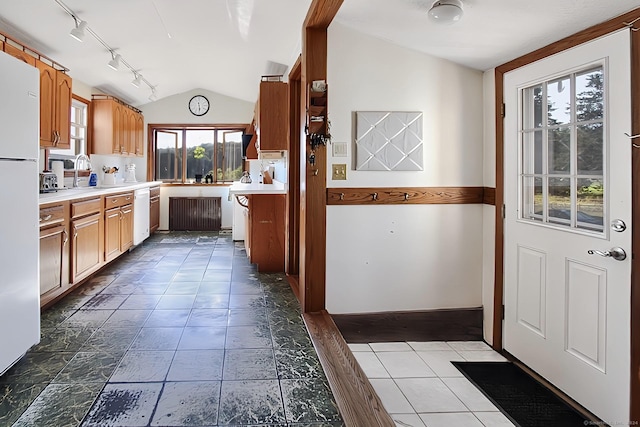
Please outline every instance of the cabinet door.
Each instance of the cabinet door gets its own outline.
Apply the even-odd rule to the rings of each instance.
[[[55,99],[56,85],[56,70],[41,61],[37,61],[36,64],[40,72],[40,146],[45,147],[54,147],[56,139],[55,128],[55,112],[53,108]]]
[[[154,232],[159,228],[160,214],[160,202],[159,204],[160,198],[158,197],[150,197],[150,233]]]
[[[45,229],[40,231],[40,294],[42,295],[63,288],[67,284],[63,274],[64,250],[68,240],[68,235],[66,229],[63,225],[61,225]]]
[[[287,83],[281,82],[261,82],[258,104],[258,114],[259,144],[260,150],[288,150],[289,126],[289,111],[288,88]]]
[[[55,113],[55,130],[57,134],[56,148],[65,149],[70,148],[70,131],[71,113],[72,91],[72,79],[67,75],[57,70],[56,75],[56,80],[55,103],[54,107]]]
[[[107,262],[117,257],[120,253],[120,216],[121,218],[120,208],[116,208],[105,211],[105,221],[104,225],[105,233],[104,249],[105,253],[104,258]]]
[[[113,101],[113,114],[112,118],[113,122],[113,153],[121,154],[124,150],[124,138],[123,109],[125,108]]]
[[[133,246],[133,205],[130,204],[122,207],[121,210],[120,233],[120,251],[124,252]]]
[[[257,264],[259,272],[284,272],[285,248],[284,242],[285,232],[285,195],[278,195],[254,194],[251,198],[249,206],[250,218],[250,262]]]
[[[22,50],[15,47],[7,43],[4,48],[5,52],[28,64],[35,67],[36,65],[36,58],[28,54]]]
[[[72,281],[74,284],[94,271],[101,265],[102,257],[102,251],[100,235],[101,223],[101,214],[97,213],[87,217],[72,221],[71,228],[73,235],[71,250],[72,256],[71,260],[72,264]]]
[[[136,156],[140,156],[140,157],[144,156],[144,118],[142,114],[136,113],[135,118],[135,131],[134,135],[135,143],[135,152]]]

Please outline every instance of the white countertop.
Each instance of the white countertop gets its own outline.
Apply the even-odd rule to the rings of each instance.
[[[157,186],[163,183],[160,181],[154,181],[150,182],[124,183],[109,186],[85,187],[81,187],[66,189],[61,189],[56,192],[39,194],[39,203],[42,204],[71,200],[113,193],[137,190],[141,188]]]
[[[262,184],[254,182],[250,183],[241,183],[238,181],[233,183],[229,188],[229,193],[233,195],[267,194],[287,194],[287,187],[279,181],[273,180],[273,184]]]

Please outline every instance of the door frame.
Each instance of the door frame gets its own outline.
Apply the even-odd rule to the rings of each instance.
[[[495,98],[496,156],[495,233],[495,253],[493,317],[493,348],[497,351],[502,351],[503,333],[502,335],[504,276],[504,227],[502,214],[504,201],[504,85],[504,74],[508,72],[618,30],[628,27],[633,27],[635,20],[640,20],[640,7],[625,14],[589,28],[499,66],[495,70]],[[631,352],[630,375],[630,421],[640,421],[640,256],[632,256],[631,277],[631,335],[630,340]],[[632,135],[640,134],[640,31],[631,31],[631,85]],[[640,151],[635,148],[632,152],[632,222],[639,225],[632,228],[632,255],[640,246]],[[640,21],[634,27],[640,29]]]

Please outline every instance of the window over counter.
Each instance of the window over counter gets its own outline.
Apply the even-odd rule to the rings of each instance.
[[[87,147],[88,123],[88,114],[90,101],[80,97],[73,95],[71,110],[70,137],[71,143],[69,149],[49,149],[49,161],[54,160],[63,160],[65,163],[65,169],[74,169],[74,164],[73,162],[77,154],[85,154],[88,152]],[[47,166],[51,170],[51,164]]]
[[[207,182],[207,176],[211,177],[213,183],[230,182],[237,180],[241,177],[243,168],[242,149],[242,135],[247,125],[208,125],[204,126],[156,125],[150,125],[152,138],[150,159],[148,164],[153,165],[152,176],[154,180],[177,183]]]

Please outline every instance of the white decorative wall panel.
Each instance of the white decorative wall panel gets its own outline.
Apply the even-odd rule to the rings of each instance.
[[[526,247],[518,246],[517,299],[517,319],[519,323],[540,336],[545,337],[546,317],[546,253]]]
[[[397,171],[418,171],[423,170],[423,139],[422,135],[423,117],[422,112],[383,112],[357,111],[356,116],[356,170]]]
[[[579,359],[605,372],[605,356],[606,344],[605,340],[606,314],[606,294],[607,282],[606,271],[598,268],[571,260],[567,260],[566,265],[567,272],[566,277],[566,350]]]

